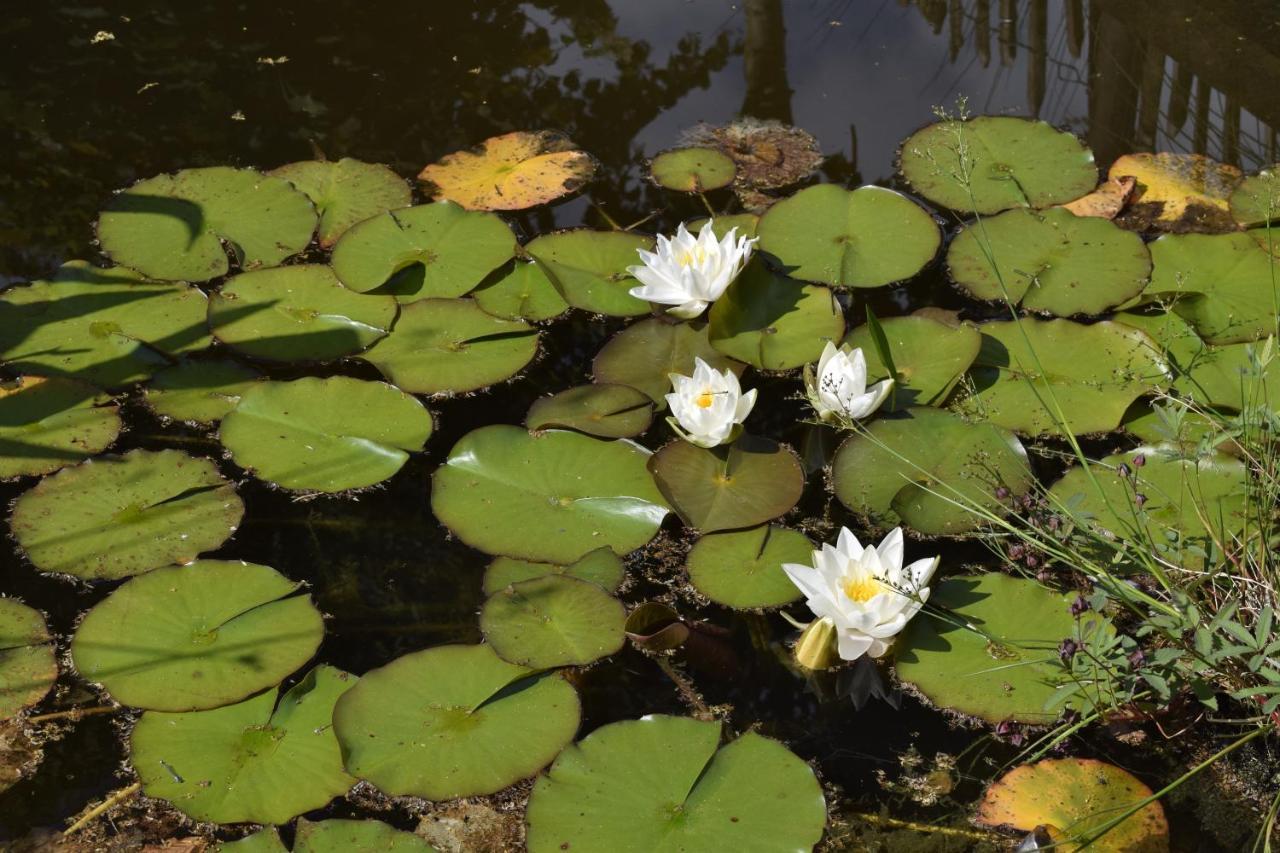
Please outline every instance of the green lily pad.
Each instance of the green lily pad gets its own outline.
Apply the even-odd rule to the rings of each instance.
[[[391,210],[412,205],[412,194],[408,184],[386,166],[366,163],[348,157],[336,161],[313,160],[291,163],[272,170],[266,174],[287,180],[310,199],[319,215],[317,238],[321,248],[330,249],[343,234],[356,223]]]
[[[838,449],[832,463],[831,483],[837,498],[851,510],[864,516],[878,529],[905,525],[924,535],[957,535],[977,528],[982,519],[968,507],[1001,513],[995,491],[1002,486],[1015,496],[1026,492],[1034,482],[1025,451],[1015,435],[990,423],[969,423],[951,412],[921,407],[908,409],[896,417],[876,419],[863,434],[851,435]]]
[[[963,229],[948,249],[947,261],[951,278],[974,298],[992,301],[1008,300],[1028,310],[1062,316],[1101,313],[1140,294],[1146,285],[1152,269],[1151,257],[1141,237],[1099,217],[1078,216],[1060,207],[1041,211],[1010,210]]]
[[[101,456],[49,476],[15,500],[10,520],[11,531],[31,562],[41,571],[68,574],[83,579],[118,579],[171,564],[189,562],[202,552],[217,548],[234,533],[244,513],[243,503],[212,462],[174,450],[153,451],[137,449],[120,456]]]
[[[480,615],[480,626],[486,640],[500,657],[509,662],[538,669],[587,664],[617,652],[623,645],[626,614],[621,602],[593,583],[565,575],[550,575],[506,586],[493,593],[483,605]]]
[[[629,290],[638,283],[627,271],[627,267],[639,264],[638,249],[653,250],[654,238],[619,231],[605,232],[578,229],[539,236],[526,246],[525,250],[541,268],[569,305],[585,311],[612,316],[628,317],[649,314],[649,303],[630,295]]]
[[[883,411],[896,411],[911,406],[941,406],[979,354],[982,337],[976,328],[965,323],[949,324],[926,316],[915,315],[879,320],[898,376],[893,389],[884,406]],[[890,372],[883,363],[868,326],[864,324],[853,330],[842,343],[861,349],[866,361],[868,386],[890,377]]]
[[[756,853],[811,850],[821,838],[826,821],[824,794],[811,768],[778,742],[750,731],[721,748],[721,723],[662,715],[606,724],[567,749],[535,784],[527,812],[529,851],[537,853],[571,850],[580,853],[645,853],[660,850],[704,851],[729,850]]]
[[[205,321],[208,300],[199,289],[182,284],[149,282],[121,268],[99,269],[79,260],[64,264],[52,280],[7,289],[0,293],[0,358],[11,371],[77,378],[107,389],[119,388],[147,378],[169,363],[170,358],[206,348],[211,343]]]
[[[394,280],[389,288],[403,303],[425,298],[458,298],[475,288],[493,271],[513,257],[517,242],[509,227],[495,214],[469,211],[451,202],[444,201],[391,211],[353,225],[334,245],[331,261],[335,273],[346,287],[359,292],[373,291]]]
[[[727,357],[712,346],[709,339],[709,329],[706,323],[673,323],[660,317],[637,322],[613,336],[597,354],[593,363],[593,373],[596,383],[626,384],[644,392],[654,401],[659,410],[665,407],[665,394],[671,391],[670,373],[692,375],[696,359],[700,358],[716,370],[732,369],[739,375],[745,366]]]
[[[14,599],[0,597],[0,720],[8,719],[40,701],[47,693],[57,678],[58,669],[52,637],[40,612]]]
[[[1275,228],[1280,225],[1280,173],[1274,165],[1246,178],[1235,188],[1229,199],[1230,212],[1234,220],[1244,228]],[[1266,234],[1261,242],[1265,245]],[[1273,242],[1277,239],[1273,236]]]
[[[591,384],[568,389],[552,396],[539,398],[531,407],[526,418],[526,426],[533,431],[554,427],[566,428],[605,438],[626,438],[642,434],[651,424],[654,404],[645,393],[627,385]]]
[[[230,360],[187,360],[160,371],[144,389],[144,400],[157,415],[177,421],[205,425],[215,424],[234,408],[245,391],[262,379],[261,375],[254,369]]]
[[[475,290],[473,296],[477,304],[486,312],[498,318],[536,322],[549,320],[564,314],[570,307],[540,267],[534,262],[513,261]]]
[[[1060,710],[1044,710],[1065,674],[1056,650],[1063,639],[1079,637],[1076,622],[1069,609],[1072,596],[1054,592],[1033,581],[996,573],[948,578],[934,584],[927,609],[910,621],[895,644],[895,670],[901,679],[911,685],[935,705],[995,724],[1007,721],[1043,725],[1053,722]],[[977,627],[982,633],[962,626],[967,623]],[[950,613],[937,615],[939,609]]]
[[[1221,440],[1218,448],[1231,453],[1231,442],[1229,436],[1223,434],[1220,419],[1227,416],[1220,413],[1209,415],[1194,411],[1180,411],[1177,404],[1154,405],[1146,400],[1139,400],[1127,412],[1121,426],[1126,433],[1149,445],[1163,444],[1177,447],[1179,451],[1188,454],[1196,452],[1206,438],[1217,435]]]
[[[0,479],[44,474],[86,459],[106,449],[117,439],[122,427],[117,406],[112,403],[109,396],[82,382],[56,377],[23,376],[11,381],[0,380]]]
[[[736,229],[736,235],[740,237],[756,237],[760,216],[750,213],[739,213],[741,214],[721,215],[717,216],[713,219],[705,218],[696,219],[688,223],[687,230],[692,234],[699,234],[703,227],[709,223],[718,240],[723,240],[731,230]]]
[[[361,356],[395,384],[406,391],[419,394],[450,394],[476,390],[511,378],[531,362],[537,353],[539,336],[537,328],[520,321],[501,319],[486,313],[470,299],[426,299],[404,306],[391,334],[376,343]]]
[[[189,565],[161,568],[128,581],[89,611],[75,632],[70,651],[76,669],[86,680],[103,685],[116,701],[129,706],[166,711],[202,710],[226,705],[274,685],[306,663],[318,648],[324,633],[323,619],[307,595],[296,595],[303,587],[266,566],[233,561],[199,560]]]
[[[755,526],[779,517],[792,509],[801,497],[805,478],[799,460],[791,450],[767,438],[745,435],[729,445],[706,449],[681,440],[668,443],[649,459],[649,468],[660,490],[687,525],[705,533]]]
[[[434,475],[431,502],[433,513],[465,543],[487,553],[566,565],[605,545],[622,555],[646,544],[658,530],[668,510],[645,466],[650,452],[628,441],[605,441],[568,431],[547,431],[534,436],[518,426],[492,425],[475,430],[460,439]]]
[[[716,603],[739,609],[769,608],[784,605],[800,599],[802,594],[781,569],[783,563],[809,563],[814,545],[803,533],[778,525],[764,525],[751,529],[734,532],[710,534],[699,539],[690,550],[687,560],[687,570],[693,586],[702,594]]]
[[[327,265],[309,264],[248,272],[231,278],[209,300],[208,322],[214,336],[233,349],[251,357],[274,361],[326,361],[357,353],[387,334],[397,314],[397,303],[392,297],[356,294],[342,285]]]
[[[277,265],[306,248],[318,221],[312,202],[288,181],[247,169],[210,167],[184,170],[144,180],[115,196],[100,216],[97,232],[102,248],[115,262],[158,280],[208,281],[228,272],[227,247],[232,251],[240,268],[246,270]]]
[[[721,298],[714,303],[709,314],[709,340],[716,349],[728,356],[765,370],[785,370],[818,360],[827,341],[839,341],[845,330],[843,311],[830,290],[825,287],[804,284],[773,273],[757,259],[730,285]]]
[[[314,822],[299,818],[293,849],[293,853],[387,853],[436,853],[436,849],[413,833],[399,830],[385,823],[375,820],[330,819]]]
[[[1058,130],[1043,121],[1009,117],[983,116],[962,122],[949,120],[930,125],[912,135],[901,145],[899,171],[918,193],[939,206],[966,213],[990,214],[1014,207],[1042,208],[1071,201],[1093,191],[1099,180],[1093,153],[1074,135]],[[968,150],[971,175],[970,187],[961,179],[962,167],[958,133]]]
[[[1169,385],[1168,368],[1153,341],[1139,329],[1109,321],[1085,325],[1065,319],[987,322],[981,326],[982,346],[971,372],[972,392],[959,403],[961,411],[1026,435],[1058,434],[1060,418],[1074,435],[1114,431],[1127,408],[1139,396]]]
[[[413,452],[422,450],[434,427],[431,415],[416,398],[389,384],[338,376],[326,378],[305,378],[288,382],[267,381],[247,389],[233,411],[223,418],[218,435],[236,463],[261,478],[291,490],[335,492],[368,487],[395,475]]]
[[[657,185],[670,190],[689,193],[719,189],[732,184],[736,171],[735,163],[726,155],[715,148],[675,148],[659,153],[649,164],[650,176]]]
[[[437,800],[490,794],[539,771],[572,739],[581,719],[578,693],[555,671],[541,673],[501,660],[488,645],[442,646],[406,655],[365,675],[357,686],[340,701],[332,717],[347,769],[391,796],[411,795]]]
[[[772,206],[759,220],[759,249],[777,258],[785,272],[793,278],[841,287],[873,288],[912,278],[935,257],[941,242],[940,230],[929,213],[907,197],[882,187],[866,186],[850,191],[828,183],[807,188]]]
[[[238,840],[217,844],[213,849],[219,853],[288,853],[288,849],[284,845],[280,838],[278,830],[273,826],[268,826]]]
[[[483,591],[486,597],[510,585],[548,576],[563,575],[591,582],[611,593],[616,592],[624,580],[625,570],[621,559],[611,548],[603,547],[589,553],[569,565],[533,562],[506,557],[497,557],[487,567],[483,581]]]
[[[319,808],[349,790],[357,781],[346,773],[332,723],[335,703],[358,682],[352,675],[322,664],[278,698],[270,689],[239,703],[208,710],[177,713],[146,711],[137,722],[130,739],[130,761],[141,781],[145,795],[166,800],[193,819],[209,822],[283,824],[295,816]]]

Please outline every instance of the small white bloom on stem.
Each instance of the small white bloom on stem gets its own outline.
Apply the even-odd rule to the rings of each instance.
[[[700,447],[709,448],[732,441],[741,430],[741,425],[754,405],[757,393],[755,389],[742,394],[738,378],[731,370],[717,371],[697,357],[693,375],[668,374],[674,390],[665,396],[673,417],[667,419],[682,438]]]
[[[825,422],[862,419],[875,412],[889,395],[894,385],[893,379],[885,379],[868,388],[866,361],[861,348],[838,347],[829,340],[818,362],[816,373],[806,367],[806,389],[809,400],[819,418]]]
[[[627,271],[641,282],[641,286],[629,289],[630,295],[654,303],[673,306],[666,312],[681,319],[692,319],[702,314],[709,304],[719,298],[743,270],[752,252],[756,238],[738,238],[736,226],[718,242],[709,219],[695,239],[681,223],[674,238],[658,235],[656,252],[637,250],[643,264],[628,267]]]

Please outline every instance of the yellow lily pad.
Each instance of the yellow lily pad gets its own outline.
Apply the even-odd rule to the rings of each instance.
[[[588,154],[580,150],[564,135],[551,131],[527,132],[521,131],[490,138],[474,149],[453,153],[424,168],[417,178],[428,187],[434,200],[449,199],[470,210],[520,210],[545,204],[574,192],[591,180],[595,171],[595,160]]]
[[[1132,197],[1125,223],[1136,230],[1149,229],[1179,233],[1191,232],[1218,233],[1235,230],[1236,226],[1230,213],[1228,199],[1243,177],[1241,171],[1233,166],[1215,161],[1202,155],[1161,152],[1129,154],[1119,157],[1109,170],[1108,179],[1115,181],[1127,176],[1135,178],[1138,186]]]

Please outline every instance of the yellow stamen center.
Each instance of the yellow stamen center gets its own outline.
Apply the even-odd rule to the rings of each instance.
[[[703,391],[695,400],[696,405],[701,408],[708,408],[713,404],[715,393],[710,391]]]
[[[681,253],[676,260],[681,267],[687,267],[697,263],[702,263],[706,257],[706,251],[700,246],[696,246],[692,249]]]
[[[865,575],[858,577],[852,577],[844,580],[843,587],[846,594],[852,601],[863,603],[868,601],[883,590],[883,584],[876,577],[869,575]]]

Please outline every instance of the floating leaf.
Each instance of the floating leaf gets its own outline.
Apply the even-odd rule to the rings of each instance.
[[[312,202],[288,181],[247,169],[212,167],[184,170],[144,180],[113,197],[101,215],[97,230],[102,249],[117,263],[152,278],[165,280],[208,281],[228,272],[227,246],[242,270],[276,266],[307,247],[318,220]]]
[[[548,576],[563,575],[591,582],[611,593],[616,591],[623,581],[625,572],[621,558],[610,548],[604,547],[588,553],[570,565],[531,562],[507,557],[497,557],[489,565],[483,578],[483,592],[487,596],[510,585]]]
[[[754,213],[766,208],[774,199],[761,191],[778,189],[796,184],[811,175],[823,162],[824,156],[816,138],[804,130],[774,121],[762,121],[752,118],[745,118],[720,126],[701,124],[687,134],[687,144],[719,148],[733,160],[737,168],[735,190],[746,207]]]
[[[754,214],[746,213],[744,214],[718,215],[714,219],[706,218],[696,219],[688,223],[687,230],[693,234],[700,234],[702,228],[709,224],[718,240],[723,240],[731,230],[736,230],[735,237],[756,237],[760,217]]]
[[[900,171],[914,189],[937,205],[965,213],[990,214],[1014,207],[1043,208],[1072,201],[1093,190],[1099,179],[1093,154],[1076,136],[1056,129],[1044,121],[1001,116],[983,116],[964,121],[948,120],[930,125],[910,136],[901,146]],[[967,163],[961,160],[962,142],[967,154]],[[961,179],[967,171],[970,181]]]
[[[1008,300],[1029,310],[1063,316],[1101,313],[1140,294],[1151,272],[1151,257],[1141,237],[1101,218],[1079,217],[1060,207],[1041,211],[1011,210],[962,229],[947,252],[950,277],[974,298],[993,301]]]
[[[981,335],[972,325],[959,323],[950,324],[922,315],[888,318],[880,321],[898,377],[893,390],[885,404],[883,411],[895,411],[911,406],[942,405],[977,356],[981,343]],[[864,324],[851,332],[843,342],[849,346],[862,349],[867,365],[867,380],[869,385],[891,376],[873,342],[869,324]]]
[[[908,409],[896,417],[876,419],[863,434],[849,436],[837,451],[832,463],[831,484],[838,499],[851,510],[866,517],[878,529],[904,524],[924,535],[955,535],[973,530],[983,522],[981,516],[970,508],[1001,514],[1001,505],[994,492],[1002,486],[1015,496],[1024,493],[1033,482],[1025,451],[1015,436],[991,424],[969,423],[949,412],[924,407]]]
[[[112,404],[109,397],[90,385],[70,379],[23,376],[11,381],[0,380],[0,479],[44,474],[83,460],[106,449],[117,439],[122,427],[117,405]]]
[[[146,711],[137,722],[130,739],[130,759],[148,796],[164,799],[193,819],[221,823],[282,824],[299,814],[323,807],[334,797],[344,794],[357,781],[345,773],[332,721],[335,703],[358,682],[352,675],[322,664],[277,699],[276,691],[265,691],[239,703],[209,710],[176,713]]]
[[[533,431],[554,427],[566,428],[605,438],[624,438],[636,436],[649,428],[655,404],[643,392],[627,385],[593,384],[571,388],[549,397],[541,397],[532,405],[526,418],[526,426]]]
[[[268,826],[253,833],[235,841],[219,843],[213,849],[219,853],[289,853],[280,838],[278,830],[273,826]]]
[[[775,607],[799,600],[802,594],[781,569],[783,563],[807,564],[812,558],[813,544],[803,533],[778,525],[764,525],[747,530],[712,534],[700,538],[690,550],[687,560],[687,570],[693,586],[703,595],[719,604],[739,609]]]
[[[878,287],[911,278],[933,259],[942,240],[937,224],[925,210],[905,196],[884,188],[869,185],[850,191],[831,184],[820,184],[803,190],[771,207],[759,221],[759,250],[775,256],[789,276],[802,280],[820,282],[839,287]]]
[[[203,425],[214,424],[234,408],[243,393],[262,378],[254,369],[230,360],[182,361],[157,373],[144,390],[144,400],[156,414],[173,420]]]
[[[627,267],[639,264],[638,250],[653,250],[654,238],[618,231],[606,232],[578,229],[547,234],[537,237],[526,246],[525,250],[539,265],[569,305],[588,312],[621,317],[637,316],[649,313],[649,303],[630,295],[629,290],[638,283],[627,271]]]
[[[692,635],[692,630],[689,624],[684,621],[676,611],[667,605],[657,602],[643,602],[632,609],[628,616],[624,627],[628,638],[638,647],[651,652],[671,651],[684,645]]]
[[[665,394],[671,391],[670,373],[692,375],[698,357],[718,371],[730,369],[739,375],[744,366],[725,356],[710,344],[708,326],[704,323],[674,323],[662,318],[652,318],[635,323],[612,337],[598,353],[592,365],[595,380],[600,383],[625,384],[643,391],[662,409],[665,405]]]
[[[269,481],[286,488],[307,491],[334,492],[367,487],[393,476],[408,459],[411,452],[421,451],[433,428],[431,415],[416,398],[389,384],[337,376],[326,378],[305,378],[288,382],[272,381],[260,383],[245,391],[235,409],[223,418],[218,436],[238,465]]]
[[[673,149],[659,153],[649,164],[650,176],[657,185],[670,190],[689,193],[719,189],[729,185],[734,180],[736,169],[734,162],[730,157],[718,150],[710,148],[690,147]]]
[[[480,629],[495,652],[506,661],[538,669],[587,664],[618,651],[624,643],[623,626],[626,615],[622,603],[594,583],[564,575],[550,575],[509,585],[493,593],[484,604],[480,614]]]
[[[1161,152],[1123,155],[1114,161],[1108,173],[1113,180],[1128,176],[1136,179],[1137,188],[1124,219],[1144,230],[1150,228],[1175,232],[1198,231],[1214,233],[1235,229],[1229,212],[1228,199],[1243,177],[1240,170],[1233,166],[1215,161],[1203,155]]]
[[[501,660],[488,645],[450,645],[409,654],[367,674],[334,710],[333,721],[347,769],[391,796],[408,795],[440,800],[493,793],[540,770],[572,739],[580,721],[580,704],[575,690],[555,671],[539,673]]]
[[[796,505],[803,491],[804,473],[793,451],[766,438],[745,435],[730,445],[707,449],[682,441],[674,441],[663,447],[649,459],[649,467],[660,490],[687,525],[705,533],[755,526],[783,515]]]
[[[1121,177],[1103,182],[1096,190],[1073,201],[1059,206],[1078,216],[1096,217],[1109,220],[1115,219],[1127,204],[1136,187],[1136,179],[1132,177]]]
[[[1243,179],[1229,197],[1229,206],[1232,217],[1240,226],[1251,229],[1257,228],[1262,233],[1255,233],[1259,243],[1265,247],[1268,241],[1274,243],[1280,241],[1265,234],[1269,227],[1273,230],[1280,225],[1280,172],[1273,166]]]
[[[342,234],[356,223],[391,210],[411,206],[412,196],[408,184],[386,166],[366,163],[348,157],[335,161],[314,160],[291,163],[270,171],[268,175],[285,179],[309,198],[319,214],[318,241],[322,248],[331,248]]]
[[[172,450],[152,451],[137,449],[120,456],[101,456],[49,476],[15,500],[10,521],[11,531],[33,564],[41,571],[70,574],[82,579],[118,579],[175,563],[189,562],[202,552],[219,547],[234,532],[244,513],[243,503],[212,462]]]
[[[533,322],[549,320],[562,315],[570,308],[543,270],[535,262],[513,261],[475,290],[473,296],[476,302],[485,312],[504,319],[521,319]]]
[[[425,299],[404,306],[391,334],[379,341],[361,356],[401,389],[415,394],[451,394],[476,390],[509,379],[529,364],[537,353],[539,333],[536,328],[520,321],[506,320],[489,315],[470,299]]]
[[[577,191],[594,177],[595,161],[563,135],[552,131],[527,132],[520,131],[489,138],[475,149],[453,153],[424,168],[418,177],[435,199],[449,199],[471,210],[520,210],[545,204]]]
[[[199,560],[189,565],[158,569],[128,581],[88,612],[76,631],[70,650],[76,670],[88,681],[102,684],[115,700],[128,706],[167,711],[203,710],[229,704],[280,682],[312,658],[324,635],[323,619],[307,595],[297,595],[302,586],[266,566],[241,562]]]
[[[809,285],[777,275],[758,260],[750,265],[714,304],[709,313],[709,340],[715,348],[726,355],[765,370],[786,370],[817,360],[827,342],[840,340],[845,330],[843,312],[831,291],[824,287]]]
[[[518,427],[491,424],[463,436],[434,475],[431,503],[434,515],[468,545],[491,554],[566,565],[605,545],[622,555],[645,544],[654,536],[668,510],[645,467],[650,452],[628,441],[604,441],[568,431],[548,431],[535,436]]]
[[[376,820],[329,819],[314,822],[299,818],[293,849],[293,853],[379,853],[436,853],[436,849],[411,832],[398,830],[387,824]]]
[[[720,749],[721,723],[662,715],[604,725],[567,749],[536,783],[527,809],[528,841],[530,853],[681,850],[808,851],[819,842],[827,818],[823,792],[811,768],[778,742],[749,731]]]
[[[58,668],[51,636],[41,613],[12,598],[0,597],[0,720],[8,719],[40,701],[46,694],[57,678]],[[0,790],[6,787],[0,780]]]

